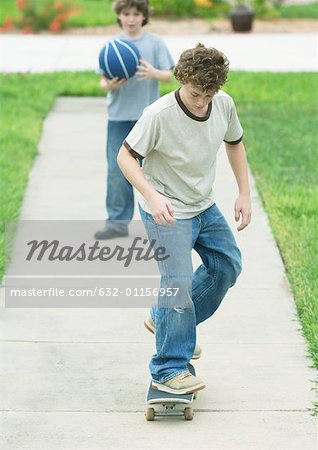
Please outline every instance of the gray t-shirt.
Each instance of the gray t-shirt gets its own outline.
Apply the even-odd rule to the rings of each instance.
[[[237,115],[233,99],[223,91],[219,91],[213,98],[208,107],[207,115],[203,118],[194,116],[186,107],[181,100],[178,90],[162,97],[145,109],[143,114],[125,140],[124,145],[133,155],[143,160],[142,170],[150,184],[160,193],[169,199],[173,206],[176,218],[181,219],[194,217],[208,208],[214,203],[213,190],[213,185],[215,178],[216,160],[217,152],[223,141],[233,144],[239,143],[242,138],[243,131]],[[147,203],[139,193],[139,202],[143,209],[150,213]]]
[[[114,121],[135,121],[139,119],[142,113],[144,108],[159,98],[159,90],[158,81],[153,79],[148,80],[138,81],[137,76],[130,78],[121,88],[109,92],[107,96],[108,119]],[[174,68],[174,61],[164,41],[158,36],[149,32],[144,32],[142,36],[131,41],[136,45],[140,52],[142,58],[146,60],[157,69],[162,70],[168,70]],[[120,35],[119,38],[129,40],[127,37]]]

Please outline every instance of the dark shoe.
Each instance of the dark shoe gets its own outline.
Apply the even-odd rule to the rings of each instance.
[[[104,228],[104,229],[99,230],[94,234],[94,238],[97,240],[103,240],[112,239],[120,237],[124,237],[128,236],[128,231],[126,230],[117,230],[108,228]]]

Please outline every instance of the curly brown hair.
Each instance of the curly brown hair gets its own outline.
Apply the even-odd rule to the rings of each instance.
[[[174,70],[175,77],[181,84],[185,84],[189,83],[204,91],[213,91],[217,92],[220,87],[226,82],[229,69],[229,62],[226,56],[221,52],[214,48],[208,48],[199,42],[194,48],[185,50],[181,55],[179,60]]]
[[[117,16],[124,10],[124,9],[129,8],[136,7],[137,10],[143,14],[144,18],[143,23],[142,21],[142,26],[146,25],[149,21],[149,18],[151,10],[148,0],[115,0],[113,3],[113,9]],[[117,17],[117,22],[121,28],[121,23],[120,19]]]

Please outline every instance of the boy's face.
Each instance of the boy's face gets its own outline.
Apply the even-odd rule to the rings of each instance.
[[[143,21],[145,18],[143,14],[139,11],[138,11],[136,7],[133,7],[129,8],[124,8],[118,16],[119,21],[120,20],[123,30],[128,34],[133,35],[137,33],[141,30]]]
[[[204,91],[197,87],[189,83],[182,85],[180,91],[180,95],[182,100],[185,105],[191,112],[197,116],[205,116],[207,112],[208,106],[212,99],[215,94],[215,91]]]

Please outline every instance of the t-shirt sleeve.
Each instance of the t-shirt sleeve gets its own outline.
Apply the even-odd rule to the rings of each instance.
[[[235,105],[231,97],[229,100],[228,123],[228,128],[224,138],[224,141],[229,144],[235,145],[241,142],[243,137],[243,129],[238,118],[238,117]]]
[[[174,68],[175,64],[175,63],[171,54],[167,46],[163,40],[161,38],[157,37],[156,48],[156,68],[160,70],[168,70]]]
[[[158,132],[158,121],[156,115],[152,112],[146,109],[124,141],[123,144],[134,157],[139,159],[143,159],[155,148],[157,140]]]

